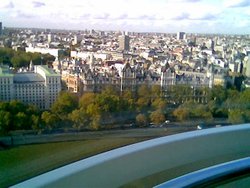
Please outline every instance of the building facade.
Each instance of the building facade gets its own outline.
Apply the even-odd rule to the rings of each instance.
[[[120,35],[118,39],[119,41],[119,50],[124,51],[129,51],[130,47],[130,39],[128,35],[121,35],[121,37]]]
[[[31,67],[31,69],[14,73],[11,72],[8,67],[4,66],[0,67],[1,72],[0,77],[0,84],[1,82],[0,91],[0,100],[4,101],[19,100],[27,104],[31,104],[35,105],[41,109],[49,109],[55,101],[57,99],[58,95],[61,90],[61,78],[60,74],[55,73],[53,70],[44,65],[45,66],[35,66]]]

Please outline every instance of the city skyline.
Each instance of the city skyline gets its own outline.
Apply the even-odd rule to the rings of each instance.
[[[250,2],[247,0],[224,0],[220,1],[212,0],[157,0],[153,1],[147,0],[119,0],[115,1],[111,0],[102,1],[98,0],[70,1],[29,0],[25,1],[21,0],[1,0],[0,9],[0,22],[2,22],[4,27],[26,27],[41,28],[64,29],[73,29],[82,30],[86,29],[109,30],[116,30],[142,32],[163,32],[168,33],[180,31],[184,31],[188,33],[211,33],[234,34],[250,34],[250,12],[249,14]]]

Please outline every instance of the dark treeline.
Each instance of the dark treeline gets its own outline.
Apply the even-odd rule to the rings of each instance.
[[[33,64],[36,65],[45,64],[49,62],[53,62],[55,59],[55,57],[49,54],[42,54],[35,52],[36,53],[27,52],[20,50],[18,50],[16,51],[10,48],[0,48],[0,64],[3,64],[8,65],[15,68],[26,67],[28,67],[31,60],[32,60]]]
[[[162,123],[167,119],[181,121],[201,119],[205,122],[212,122],[214,118],[228,118],[228,123],[242,123],[250,121],[250,89],[240,92],[235,89],[227,89],[217,86],[212,89],[204,88],[197,90],[193,90],[186,86],[176,86],[171,88],[171,92],[162,94],[160,86],[152,86],[151,88],[146,85],[141,85],[135,93],[125,89],[122,93],[116,91],[112,87],[108,87],[100,93],[86,93],[79,97],[71,93],[66,92],[62,92],[49,111],[39,111],[35,106],[27,105],[17,101],[5,102],[0,102],[0,130],[1,134],[7,134],[11,131],[18,130],[28,130],[32,129],[42,131],[47,130],[74,128],[76,130],[90,130],[109,129],[118,125],[122,126],[126,124],[134,123],[138,127],[148,126],[150,122],[158,125]]]

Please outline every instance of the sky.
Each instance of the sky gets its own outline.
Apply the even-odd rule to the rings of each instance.
[[[4,27],[24,27],[41,28],[86,30],[85,29],[124,31],[147,32],[154,32],[171,33],[181,31],[188,33],[213,33],[236,34],[250,34],[250,0],[0,0],[0,20]]]

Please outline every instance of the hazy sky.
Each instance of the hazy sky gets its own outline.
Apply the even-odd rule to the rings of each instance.
[[[77,29],[82,30],[86,29],[115,30],[147,32],[174,32],[179,31],[203,33],[223,33],[250,34],[250,0],[0,0],[0,21],[3,22],[3,26],[12,27],[31,27],[48,28]]]

